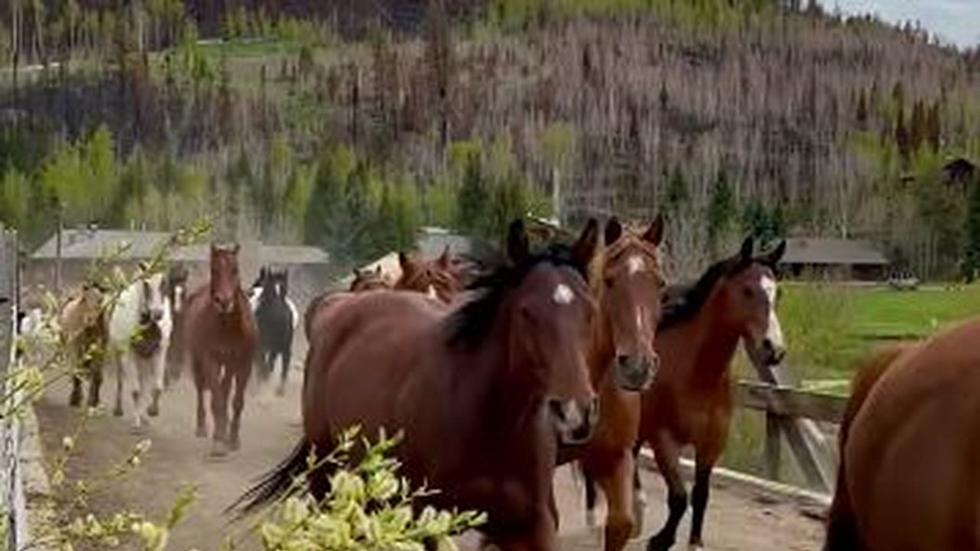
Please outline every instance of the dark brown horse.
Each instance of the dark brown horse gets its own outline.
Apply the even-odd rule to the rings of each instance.
[[[584,448],[563,455],[562,459],[578,459],[580,468],[587,479],[597,481],[607,499],[608,513],[605,531],[605,550],[618,550],[624,547],[634,529],[636,508],[632,479],[634,472],[634,457],[632,453],[640,423],[641,391],[649,384],[657,370],[659,359],[654,349],[655,330],[660,316],[661,294],[664,284],[658,247],[663,239],[663,219],[658,217],[642,235],[625,231],[615,217],[608,222],[605,231],[605,248],[595,263],[592,287],[599,306],[599,316],[591,339],[589,361],[592,384],[598,390],[601,415],[594,437]]]
[[[836,490],[830,513],[825,551],[873,551],[980,550],[980,399],[980,320],[974,319],[921,343],[901,344],[880,351],[858,370],[841,430],[841,458]]]
[[[777,292],[775,267],[785,251],[785,242],[765,256],[753,257],[753,240],[745,239],[739,253],[710,267],[697,283],[681,292],[671,293],[673,299],[666,304],[657,333],[656,349],[664,365],[648,390],[643,393],[639,442],[652,446],[658,467],[668,486],[668,517],[664,526],[648,543],[649,551],[667,550],[674,544],[678,525],[687,508],[688,499],[678,462],[682,447],[693,444],[696,456],[695,482],[692,493],[693,518],[691,523],[690,546],[702,547],[702,528],[708,499],[711,471],[725,448],[734,406],[730,364],[741,340],[756,356],[771,364],[777,364],[784,354],[784,344],[778,319],[775,313]]]
[[[213,422],[213,437],[212,454],[220,456],[240,447],[239,429],[246,388],[250,375],[258,338],[257,326],[246,295],[242,288],[237,257],[239,248],[237,244],[230,247],[211,246],[209,283],[195,290],[188,299],[185,310],[186,338],[197,394],[197,436],[203,438],[208,436],[204,403],[205,394],[209,392]],[[231,421],[229,430],[229,399],[234,389]]]
[[[394,285],[394,289],[421,292],[438,299],[447,304],[451,303],[464,289],[460,276],[458,263],[454,261],[448,245],[441,255],[433,260],[422,260],[403,253],[399,253],[399,263],[402,271],[401,275]]]
[[[246,510],[275,498],[290,488],[293,477],[305,472],[310,450],[331,450],[336,444],[335,437],[348,427],[359,424],[372,439],[382,427],[405,436],[393,452],[402,465],[401,473],[415,485],[426,483],[440,492],[422,501],[439,507],[478,510],[489,514],[483,530],[491,542],[504,549],[556,550],[556,518],[551,491],[558,446],[581,444],[590,438],[596,419],[596,395],[589,381],[586,353],[595,309],[586,281],[587,268],[597,245],[597,224],[593,219],[573,247],[555,246],[541,254],[530,254],[523,222],[513,223],[508,238],[508,251],[514,265],[496,270],[475,284],[478,295],[453,309],[417,293],[389,292],[357,294],[319,311],[314,326],[331,328],[314,334],[307,360],[307,377],[303,402],[305,436],[290,457],[242,499],[250,500]],[[310,492],[319,500],[328,492],[329,471],[325,466],[308,474]]]

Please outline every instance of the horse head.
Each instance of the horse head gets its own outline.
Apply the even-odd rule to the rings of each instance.
[[[401,276],[394,286],[395,289],[406,290],[424,293],[445,303],[450,303],[464,289],[455,271],[455,267],[449,247],[447,246],[438,258],[428,261],[411,256],[403,252],[399,253],[399,262],[402,272]]]
[[[213,305],[220,314],[230,314],[235,311],[238,295],[241,289],[241,282],[238,261],[240,247],[237,243],[229,246],[212,245],[210,257],[210,295]]]
[[[182,310],[186,292],[186,288],[189,277],[189,270],[182,264],[172,264],[168,270],[167,274],[164,280],[165,297],[170,301],[174,313],[178,313]]]
[[[753,257],[754,240],[750,237],[744,241],[739,253],[727,261],[729,266],[728,273],[720,290],[724,315],[726,323],[741,335],[750,356],[766,365],[774,365],[781,362],[786,350],[784,338],[776,311],[779,294],[775,268],[786,250],[785,240],[769,253]]]
[[[601,345],[609,348],[615,359],[614,378],[619,386],[625,390],[638,391],[649,386],[659,367],[659,358],[654,348],[656,327],[660,317],[661,297],[665,284],[661,266],[659,246],[662,242],[664,225],[662,217],[658,217],[642,234],[624,229],[616,218],[609,219],[605,231],[605,246],[598,269],[600,273],[593,284],[599,303]]]

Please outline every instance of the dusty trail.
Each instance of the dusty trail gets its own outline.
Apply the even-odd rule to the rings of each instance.
[[[300,434],[298,397],[300,373],[294,370],[286,397],[276,397],[270,388],[255,389],[254,380],[243,418],[242,451],[224,460],[214,460],[207,458],[208,442],[194,437],[195,399],[192,385],[186,377],[163,399],[163,411],[145,437],[130,433],[128,420],[104,415],[89,421],[69,469],[70,477],[90,477],[104,473],[107,466],[123,459],[141,438],[151,437],[154,445],[140,468],[122,483],[111,486],[111,491],[97,492],[92,500],[97,510],[112,511],[119,507],[142,510],[155,515],[163,515],[182,486],[195,483],[199,488],[199,497],[188,518],[172,535],[172,550],[217,551],[226,535],[237,530],[221,512],[248,486],[251,480],[284,458]],[[800,514],[794,504],[764,503],[742,492],[714,485],[705,528],[706,549],[768,551],[819,550],[821,529],[819,523]],[[567,469],[562,469],[557,476],[562,525],[562,548],[580,550],[600,548],[598,535],[584,528],[581,494]],[[67,389],[56,388],[39,403],[37,410],[43,440],[49,459],[59,452],[62,436],[72,431],[78,414],[67,407]],[[662,522],[665,513],[663,484],[655,473],[649,473],[645,480],[650,504],[645,525],[647,535]],[[110,377],[105,386],[109,400],[114,399],[114,380]],[[630,545],[631,550],[643,550],[645,541],[637,540]],[[686,521],[679,534],[687,534]]]

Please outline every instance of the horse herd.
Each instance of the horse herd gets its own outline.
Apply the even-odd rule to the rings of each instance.
[[[556,550],[559,519],[552,484],[556,467],[574,462],[583,475],[590,520],[600,488],[608,505],[603,547],[618,551],[640,531],[644,502],[636,458],[643,444],[651,448],[668,489],[666,522],[646,545],[652,551],[671,549],[689,504],[693,512],[688,544],[700,549],[712,470],[725,448],[734,407],[730,366],[740,342],[754,359],[771,364],[780,362],[786,349],[776,309],[779,294],[776,271],[786,243],[760,254],[749,237],[734,255],[714,264],[695,282],[668,286],[662,267],[663,220],[658,218],[640,232],[628,229],[613,217],[601,233],[598,220],[590,219],[576,240],[533,248],[522,220],[512,223],[506,237],[507,262],[478,271],[446,251],[434,261],[400,255],[401,275],[393,282],[381,269],[357,270],[348,291],[325,292],[311,301],[302,319],[289,298],[287,273],[264,268],[248,296],[240,283],[237,246],[212,246],[209,282],[186,293],[187,272],[176,265],[166,274],[141,278],[122,294],[112,310],[98,309],[100,290],[88,285],[62,312],[61,322],[82,363],[98,363],[85,348],[102,338],[120,348],[116,412],[120,414],[124,383],[131,389],[134,427],[158,414],[164,389],[189,362],[197,393],[197,436],[208,437],[205,403],[210,393],[212,453],[220,456],[238,449],[245,390],[256,359],[261,379],[270,378],[277,358],[283,367],[278,392],[285,387],[294,332],[301,322],[308,343],[301,397],[303,434],[291,454],[234,504],[243,513],[264,506],[294,488],[294,478],[305,476],[310,494],[319,501],[330,491],[331,464],[310,459],[333,449],[346,429],[357,424],[366,435],[397,432],[404,437],[394,451],[408,480],[438,489],[423,504],[488,513],[482,529],[486,542],[502,549]],[[885,350],[859,371],[842,430],[840,475],[828,525],[827,550],[980,549],[980,402],[977,398],[980,323],[969,324],[928,341]],[[696,466],[690,497],[678,466],[681,452],[693,447]],[[93,368],[89,404],[98,404],[99,369]],[[81,380],[76,380],[71,403],[81,402]]]

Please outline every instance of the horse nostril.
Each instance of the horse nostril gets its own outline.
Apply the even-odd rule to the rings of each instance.
[[[563,405],[561,401],[557,400],[549,400],[548,405],[551,414],[555,416],[559,421],[565,421],[565,413]]]

